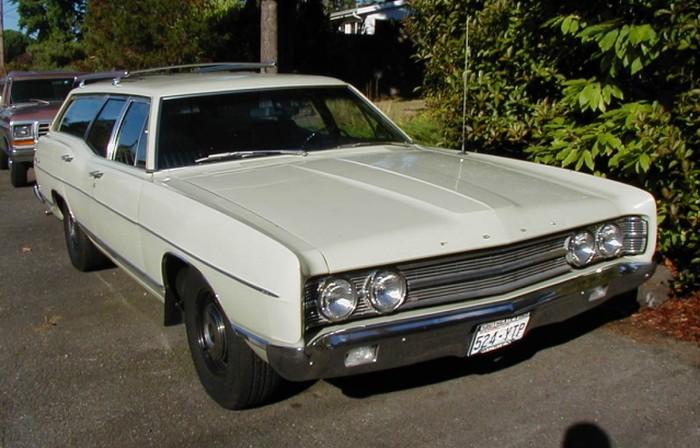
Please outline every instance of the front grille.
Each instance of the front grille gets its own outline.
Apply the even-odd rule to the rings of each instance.
[[[37,138],[48,134],[50,126],[50,123],[40,123],[38,124],[37,133]]]
[[[566,262],[566,242],[573,232],[568,231],[537,239],[496,248],[397,264],[393,267],[405,277],[408,288],[407,298],[397,312],[415,308],[460,301],[466,301],[508,293],[569,272],[574,269]],[[634,217],[616,220],[624,235],[624,254],[639,254],[645,251],[648,231],[646,221],[640,218]],[[354,271],[341,276],[352,282],[359,296],[358,305],[349,320],[377,315],[365,297],[365,281],[375,270]],[[305,290],[306,329],[330,323],[319,313],[316,303],[316,292],[325,277],[308,281]],[[599,228],[597,224],[590,229]]]

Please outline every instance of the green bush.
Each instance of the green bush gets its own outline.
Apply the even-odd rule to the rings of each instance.
[[[676,286],[680,293],[699,288],[700,276],[699,207],[700,81],[698,67],[700,43],[699,19],[700,7],[697,2],[649,0],[616,0],[605,2],[470,0],[413,0],[414,15],[408,27],[419,48],[417,55],[426,65],[424,91],[429,109],[439,121],[451,146],[461,145],[463,84],[466,79],[467,118],[465,146],[469,149],[524,158],[583,171],[637,185],[656,195],[659,216],[659,252],[677,267]],[[464,72],[464,58],[467,15],[469,15],[468,70]]]

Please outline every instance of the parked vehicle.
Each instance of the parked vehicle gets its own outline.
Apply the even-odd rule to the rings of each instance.
[[[49,134],[40,140],[35,159],[36,193],[64,223],[69,258],[75,267],[86,272],[113,261],[164,302],[165,325],[184,323],[194,364],[207,394],[227,409],[249,407],[269,399],[282,378],[299,381],[371,372],[447,356],[476,356],[521,340],[531,329],[570,318],[644,282],[655,270],[656,213],[654,199],[644,191],[605,179],[533,163],[417,145],[354,88],[341,81],[323,77],[256,73],[264,64],[200,66],[185,74],[135,72],[71,91]]]
[[[75,79],[79,74],[74,72],[24,72],[16,71],[8,74],[0,80],[0,143],[0,169],[10,169],[12,186],[19,187],[27,185],[27,172],[32,165],[36,142],[39,137],[47,133],[52,120],[65,97],[73,87]]]

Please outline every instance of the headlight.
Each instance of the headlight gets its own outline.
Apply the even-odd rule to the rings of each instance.
[[[623,237],[621,229],[616,224],[604,224],[597,232],[597,242],[598,250],[602,256],[609,258],[619,255],[623,247]]]
[[[353,284],[347,280],[340,278],[332,278],[325,281],[319,288],[318,307],[323,316],[332,321],[339,321],[345,319],[351,315],[357,306],[357,296],[355,288]]]
[[[28,139],[34,137],[33,130],[34,126],[31,124],[23,124],[21,125],[17,125],[13,127],[13,139]]]
[[[568,262],[573,265],[579,267],[583,266],[592,261],[596,254],[596,241],[593,235],[587,231],[578,233],[569,238],[567,245],[568,252],[566,257]]]
[[[369,278],[366,287],[368,296],[370,303],[375,310],[381,313],[385,313],[393,311],[401,305],[406,297],[407,287],[406,282],[402,275],[392,270],[382,270],[377,272]]]

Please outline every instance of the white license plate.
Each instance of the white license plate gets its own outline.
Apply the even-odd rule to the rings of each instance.
[[[520,339],[524,336],[530,317],[529,313],[515,317],[482,324],[478,328],[473,337],[469,352],[469,356],[481,353],[485,353],[505,346]]]

